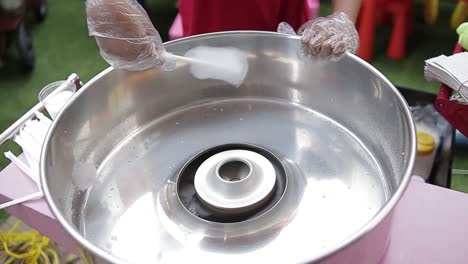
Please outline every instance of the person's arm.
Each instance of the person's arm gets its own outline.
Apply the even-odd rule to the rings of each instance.
[[[354,24],[357,18],[362,0],[333,0],[333,14],[326,17],[319,17],[307,22],[298,29],[297,34],[302,36],[301,37],[305,54],[320,58],[330,58],[336,60],[340,59],[346,52],[356,53],[359,46],[359,36]],[[278,25],[278,31],[284,33],[291,34],[295,34],[293,28],[288,24],[283,22]]]
[[[100,50],[100,54],[103,59],[115,68],[133,71],[139,71],[161,66],[167,66],[165,56],[165,50],[160,35],[153,25],[145,10],[136,0],[86,0],[86,6],[87,22],[90,35],[95,37]]]
[[[361,4],[361,0],[332,0],[333,8],[333,13],[340,12],[342,12],[346,14],[350,19],[353,23],[355,23],[358,15]]]

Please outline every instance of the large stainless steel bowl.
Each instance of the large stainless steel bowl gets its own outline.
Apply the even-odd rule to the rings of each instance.
[[[388,244],[388,228],[392,210],[404,191],[412,171],[415,153],[415,133],[409,110],[403,98],[389,81],[369,64],[350,54],[338,62],[318,62],[300,55],[301,44],[297,38],[275,33],[259,32],[226,32],[192,37],[166,43],[167,50],[179,55],[198,45],[238,47],[248,53],[249,71],[243,86],[236,88],[220,81],[194,79],[185,64],[178,64],[174,71],[125,72],[109,68],[88,82],[62,111],[54,122],[48,134],[41,158],[41,175],[45,195],[58,220],[73,237],[97,256],[109,262],[154,263],[298,263],[307,262],[376,263]],[[273,192],[263,196],[249,207],[228,208],[223,206],[224,198],[254,191],[257,186],[245,184],[230,195],[230,187],[211,187],[204,190],[214,195],[216,201],[209,204],[198,196],[193,186],[193,176],[202,162],[214,154],[233,149],[249,150],[266,158],[275,169],[276,180]],[[237,164],[249,171],[256,167],[243,158],[231,156],[230,167],[235,172]],[[251,175],[267,175],[265,170]],[[338,260],[340,255],[346,256],[346,261]],[[232,179],[234,184],[240,184],[240,179]]]

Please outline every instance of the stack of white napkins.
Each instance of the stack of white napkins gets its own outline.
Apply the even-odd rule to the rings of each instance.
[[[468,101],[468,52],[462,52],[449,56],[441,55],[437,57],[432,58],[425,61],[425,76],[427,80],[434,80],[439,81],[444,84],[456,91],[466,100]]]
[[[36,192],[23,196],[2,204],[0,202],[0,210],[29,200],[37,199],[43,197],[40,179],[39,178],[39,162],[42,146],[48,130],[52,122],[48,117],[37,111],[35,119],[27,121],[23,127],[14,138],[14,140],[22,149],[27,162],[25,164],[22,159],[16,157],[10,150],[4,153],[5,157],[10,160],[21,170],[36,183],[37,187]]]
[[[37,111],[36,115],[36,119],[30,120],[26,122],[24,126],[15,137],[14,140],[22,149],[25,156],[26,160],[33,175],[32,176],[39,180],[39,167],[40,157],[42,146],[49,128],[53,122],[43,114]]]

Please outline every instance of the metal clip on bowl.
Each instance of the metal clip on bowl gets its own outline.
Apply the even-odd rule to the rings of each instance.
[[[15,141],[22,148],[27,164],[21,159],[15,156],[11,151],[5,152],[5,156],[30,178],[35,182],[38,188],[37,192],[21,197],[0,205],[0,209],[22,203],[29,200],[37,199],[43,197],[41,185],[39,178],[39,169],[40,153],[46,133],[52,123],[50,119],[41,112],[48,111],[53,120],[55,115],[47,105],[47,100],[72,87],[74,93],[82,86],[82,82],[77,74],[73,73],[64,81],[56,82],[46,86],[41,91],[39,97],[43,97],[39,102],[3,132],[0,135],[0,146],[11,140]],[[58,106],[56,100],[54,105],[55,109],[61,109],[68,101],[71,96]]]

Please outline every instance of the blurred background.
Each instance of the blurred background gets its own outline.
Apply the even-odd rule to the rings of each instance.
[[[24,21],[19,22],[14,32],[5,33],[9,20],[0,20],[0,131],[4,130],[32,106],[37,103],[38,92],[48,83],[66,78],[72,72],[78,73],[85,82],[107,67],[106,63],[101,59],[94,39],[88,36],[85,14],[85,0],[29,0],[28,5],[28,14]],[[438,0],[437,19],[425,17],[424,11],[430,1],[416,0],[412,17],[414,24],[413,32],[405,40],[404,55],[399,58],[389,58],[387,51],[393,30],[392,23],[379,23],[374,37],[375,43],[371,50],[372,57],[367,59],[396,85],[436,93],[440,87],[439,83],[425,81],[423,76],[424,60],[442,54],[451,55],[458,38],[451,20],[458,1]],[[177,0],[146,0],[146,6],[149,11],[151,19],[165,41],[169,38],[168,32],[177,14]],[[456,148],[453,169],[468,169],[468,152],[462,148]],[[451,188],[468,193],[468,175],[454,174],[451,183]],[[319,15],[329,15],[331,8],[330,1],[320,1]],[[13,8],[17,0],[0,0],[0,2]],[[2,154],[0,166],[5,166],[6,162]],[[0,222],[7,216],[0,212]],[[0,11],[0,17],[4,15]]]

